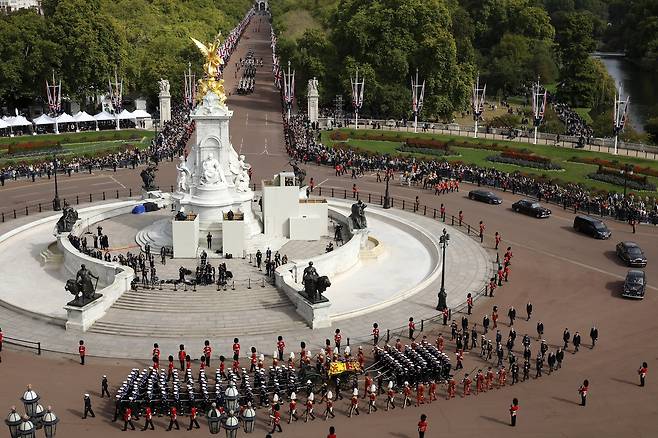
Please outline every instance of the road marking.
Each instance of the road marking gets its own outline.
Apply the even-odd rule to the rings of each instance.
[[[113,182],[111,181],[105,181],[103,182],[102,182],[90,184],[92,186],[100,186],[104,185],[113,184]]]
[[[318,184],[317,185],[318,188],[320,186],[329,180],[329,178],[328,178],[324,180]]]
[[[263,140],[265,141],[264,146],[264,150],[258,155],[264,155],[262,154],[269,155],[270,155],[267,148],[268,144],[267,137]]]
[[[542,254],[556,259],[566,261],[577,266],[610,276],[619,280],[625,280],[625,276],[619,275],[606,270],[571,259],[562,255],[557,255],[550,252],[539,249],[529,246],[525,245],[521,243],[507,240],[515,246],[523,247],[524,248],[541,253]],[[658,290],[658,287],[649,285],[645,287],[655,290]]]
[[[249,115],[247,111],[245,121],[245,126],[249,125],[248,124],[248,121]]]
[[[267,128],[268,124],[268,115],[269,114],[265,113],[265,125]]]
[[[124,189],[126,189],[126,186],[117,180],[114,176],[110,176],[110,180],[111,179],[116,183],[122,187]]]

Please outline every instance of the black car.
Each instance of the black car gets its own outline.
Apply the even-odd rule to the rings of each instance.
[[[611,237],[611,233],[603,221],[587,216],[579,215],[574,218],[573,228],[577,231],[598,239],[607,239]]]
[[[523,199],[516,202],[512,205],[512,209],[516,212],[522,213],[539,218],[547,218],[551,215],[551,210],[541,206],[538,202]]]
[[[502,199],[490,191],[475,189],[477,190],[471,190],[468,195],[469,199],[487,203],[492,204],[502,204]]]
[[[624,283],[623,289],[622,296],[627,298],[642,299],[644,298],[646,285],[646,278],[644,270],[629,270],[626,276]]]
[[[645,267],[647,264],[647,260],[642,250],[635,242],[626,241],[624,242],[619,242],[616,246],[616,252],[617,256],[629,266],[632,267]]]

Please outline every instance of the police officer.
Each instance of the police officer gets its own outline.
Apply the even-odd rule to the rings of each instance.
[[[564,358],[564,351],[560,348],[558,348],[555,355],[556,357],[556,363],[557,361],[556,369],[560,369],[562,365],[562,362]]]
[[[543,337],[544,331],[544,324],[540,321],[538,321],[537,326],[537,333],[538,335],[537,340],[539,340]]]
[[[514,362],[511,367],[512,380],[511,384],[514,385],[512,384],[518,383],[519,373],[519,367],[518,362],[514,361]]]
[[[533,306],[531,302],[529,301],[526,305],[527,321],[529,321],[530,320],[533,309]]]
[[[89,394],[84,394],[84,413],[82,417],[84,419],[86,419],[88,414],[93,418],[95,418],[95,414],[92,408],[91,400]]]

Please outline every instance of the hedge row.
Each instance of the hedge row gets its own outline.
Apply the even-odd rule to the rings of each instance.
[[[401,152],[410,153],[424,154],[429,155],[442,157],[450,154],[449,150],[436,149],[432,148],[420,147],[414,147],[407,144],[403,145],[396,149]]]

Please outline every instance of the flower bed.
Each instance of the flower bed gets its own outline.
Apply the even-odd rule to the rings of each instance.
[[[587,157],[571,157],[568,161],[579,163],[596,165],[608,168],[623,170],[625,165],[616,161],[612,161],[604,159],[599,158]],[[650,176],[658,177],[658,170],[647,166],[645,167],[634,165],[633,168],[633,172],[639,174]]]
[[[489,156],[485,159],[489,161],[522,166],[546,170],[560,170],[563,168],[558,164],[554,163],[548,158],[520,151],[511,150],[507,150],[498,155]]]
[[[409,153],[423,154],[442,157],[450,154],[449,150],[438,149],[423,147],[415,147],[405,144],[396,149],[400,152]]]
[[[644,182],[629,178],[624,179],[624,176],[618,173],[597,173],[588,174],[588,178],[620,186],[626,185],[627,188],[640,191],[656,191],[656,186],[646,180],[646,176]]]

